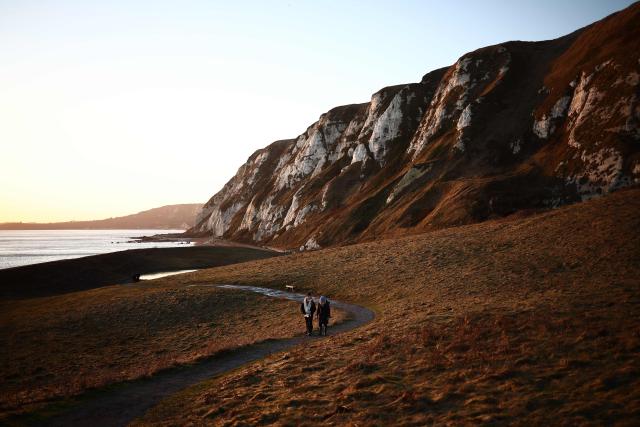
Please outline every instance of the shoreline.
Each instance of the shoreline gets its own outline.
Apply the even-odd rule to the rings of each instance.
[[[131,249],[90,256],[20,266],[0,270],[0,300],[22,299],[49,296],[112,285],[125,285],[135,282],[134,276],[153,273],[194,269],[198,270],[283,255],[279,252],[258,248],[231,246],[216,246],[203,245],[180,247]]]
[[[231,247],[244,248],[250,248],[271,251],[281,253],[288,253],[292,250],[287,249],[263,246],[227,240],[209,236],[185,236],[186,232],[181,234],[175,233],[158,234],[150,236],[142,236],[138,238],[132,238],[131,242],[141,243],[164,242],[179,242],[192,243],[196,246]]]
[[[124,247],[109,250],[83,251],[79,253],[72,253],[65,257],[65,255],[47,254],[47,256],[32,256],[28,263],[13,263],[9,262],[5,265],[0,265],[0,272],[14,268],[27,267],[61,261],[65,261],[133,250],[164,248],[172,247],[177,248],[206,246],[207,247],[232,248],[245,248],[284,254],[292,253],[292,250],[232,241],[208,236],[201,236],[185,235],[185,232],[173,232],[174,230],[166,230],[171,232],[167,233],[147,235],[126,235],[130,233],[134,234],[142,230],[134,229],[122,229],[118,230],[104,229],[95,229],[87,230],[83,229],[65,230],[28,230],[4,230],[8,231],[35,231],[40,232],[75,231],[79,232],[92,231],[118,231],[123,236],[117,237],[122,241],[113,241],[109,243]],[[8,256],[15,255],[8,252]],[[147,232],[155,230],[146,229]],[[160,245],[150,246],[155,243]]]
[[[75,230],[0,230],[0,270],[31,265],[103,254],[133,249],[139,249],[175,247],[181,247],[192,244],[185,241],[178,242],[166,241],[151,242],[147,243],[135,240],[146,235],[158,233],[171,234],[180,234],[181,230],[170,229],[164,230],[84,230],[79,229]]]

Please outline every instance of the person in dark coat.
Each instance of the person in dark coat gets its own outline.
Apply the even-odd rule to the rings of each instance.
[[[314,314],[316,310],[316,305],[314,302],[310,291],[302,302],[300,308],[301,312],[305,319],[306,327],[306,331],[307,329],[306,335],[312,335],[313,329],[313,320]]]
[[[319,325],[319,329],[320,335],[324,335],[326,336],[329,319],[331,317],[330,308],[330,301],[324,296],[320,296],[319,303],[317,307],[317,314]]]

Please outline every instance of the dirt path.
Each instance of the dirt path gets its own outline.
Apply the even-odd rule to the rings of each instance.
[[[242,348],[211,358],[200,363],[170,370],[147,379],[130,382],[110,387],[103,391],[89,393],[79,398],[77,403],[52,417],[35,424],[51,426],[123,426],[140,416],[163,399],[189,386],[236,368],[243,364],[263,358],[273,353],[282,351],[310,340],[325,339],[324,337],[315,337],[298,336],[290,339],[269,340]],[[346,311],[350,318],[338,325],[329,327],[329,336],[356,328],[369,322],[374,318],[374,313],[367,308],[337,301],[331,301],[332,306]],[[265,288],[230,285],[190,285],[194,286],[207,286],[256,292],[271,297],[302,301],[303,295]]]

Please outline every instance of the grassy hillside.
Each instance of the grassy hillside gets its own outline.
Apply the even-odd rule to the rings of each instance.
[[[272,338],[285,338],[302,334],[304,327],[295,302],[272,299],[245,292],[229,291],[211,287],[185,287],[191,274],[175,276],[124,286],[111,286],[48,297],[0,301],[0,379],[0,424],[7,415],[37,410],[57,398],[77,395],[85,390],[148,376],[165,369],[194,362],[220,352]],[[344,320],[344,312],[335,312],[334,321]]]
[[[279,287],[288,282],[338,298],[375,307],[379,317],[365,327],[325,341],[274,356],[188,390],[161,403],[139,423],[153,425],[213,424],[218,425],[281,423],[287,425],[308,425],[320,422],[357,425],[414,425],[455,423],[536,425],[561,424],[632,424],[640,418],[640,256],[640,189],[634,188],[599,199],[526,218],[508,219],[449,229],[411,237],[350,246],[211,269],[192,274],[185,283],[234,283]]]

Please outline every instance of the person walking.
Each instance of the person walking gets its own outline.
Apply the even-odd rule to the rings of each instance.
[[[306,335],[308,336],[312,335],[313,329],[313,320],[314,314],[316,310],[316,305],[312,297],[311,291],[309,292],[302,302],[300,308],[301,312],[305,318],[306,328]]]
[[[324,296],[320,296],[319,303],[317,309],[317,314],[319,326],[319,331],[320,335],[326,336],[329,319],[331,317],[330,312],[330,301]]]

